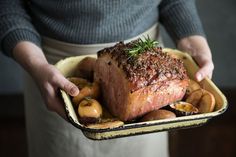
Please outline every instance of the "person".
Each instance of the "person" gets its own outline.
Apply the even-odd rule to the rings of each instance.
[[[55,1],[39,0],[1,0],[0,5],[0,33],[1,51],[14,59],[27,71],[30,76],[25,75],[25,86],[24,90],[25,100],[25,108],[29,156],[35,157],[42,156],[46,157],[53,156],[68,156],[72,157],[77,156],[120,156],[143,156],[147,157],[152,156],[159,156],[164,157],[168,156],[168,141],[166,132],[102,141],[92,141],[83,136],[82,132],[65,121],[65,112],[61,101],[58,96],[57,89],[62,89],[72,96],[79,94],[79,89],[65,78],[53,65],[59,60],[69,56],[93,53],[102,48],[114,44],[119,41],[133,39],[147,34],[151,35],[156,34],[160,34],[158,25],[162,24],[168,32],[176,44],[178,49],[190,53],[200,67],[198,71],[195,75],[196,80],[199,81],[206,77],[211,78],[214,66],[212,60],[211,52],[206,39],[197,11],[194,0],[115,0],[96,0],[92,1],[82,0],[73,0],[69,1],[61,0]]]

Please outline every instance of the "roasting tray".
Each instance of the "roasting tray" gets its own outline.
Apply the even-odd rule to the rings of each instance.
[[[78,119],[69,96],[61,89],[61,94],[64,101],[65,108],[67,116],[71,124],[78,128],[82,130],[83,134],[88,138],[95,140],[101,140],[122,137],[137,135],[150,133],[180,129],[195,127],[200,126],[204,124],[209,120],[225,112],[227,108],[227,100],[223,94],[211,80],[207,78],[200,82],[201,87],[211,92],[215,97],[216,101],[216,105],[214,111],[210,113],[198,114],[189,116],[179,117],[172,119],[158,120],[145,122],[141,122],[126,124],[120,127],[109,129],[94,129],[88,128],[83,125],[79,123]],[[60,61],[55,65],[62,73],[66,77],[74,76],[74,73],[78,64],[83,58],[88,56],[96,58],[96,55],[87,55],[85,56],[70,57]],[[174,49],[170,49],[166,48],[163,51],[176,56],[184,61],[184,66],[186,67],[189,77],[193,80],[194,73],[197,71],[198,67],[191,57],[187,54]]]

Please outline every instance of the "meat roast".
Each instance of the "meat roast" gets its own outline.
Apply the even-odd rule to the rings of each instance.
[[[158,109],[171,103],[182,99],[185,93],[189,80],[182,61],[162,52],[162,48],[155,46],[156,47],[145,46],[145,41],[139,39],[126,44],[122,42],[117,43],[115,46],[104,49],[98,52],[98,58],[95,65],[94,74],[94,79],[99,82],[102,90],[103,102],[111,113],[123,121],[131,121],[155,109]]]

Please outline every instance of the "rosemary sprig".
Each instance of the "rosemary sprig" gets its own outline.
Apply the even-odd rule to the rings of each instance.
[[[132,48],[128,49],[127,48],[129,58],[131,57],[135,57],[140,54],[146,51],[154,48],[158,45],[158,41],[154,40],[152,40],[148,37],[150,36],[146,37],[145,37],[143,41],[143,39],[139,39],[134,45]]]

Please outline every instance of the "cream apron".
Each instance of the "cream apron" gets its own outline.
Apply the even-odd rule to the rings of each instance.
[[[86,138],[80,130],[76,128],[56,114],[56,113],[48,111],[41,97],[40,93],[32,79],[26,73],[25,78],[25,86],[24,90],[25,98],[25,108],[28,144],[29,157],[168,157],[168,136],[167,132],[156,133],[122,138],[100,141],[94,141]],[[99,44],[79,45],[66,43],[47,38],[43,38],[43,50],[49,62],[53,64],[59,60],[66,57],[78,55],[93,54],[105,47],[114,45],[116,43]],[[157,37],[157,25],[155,25],[148,30],[140,35],[124,42],[148,35],[153,39]]]

